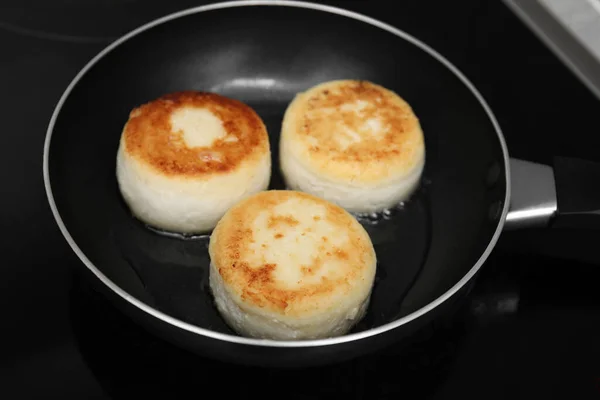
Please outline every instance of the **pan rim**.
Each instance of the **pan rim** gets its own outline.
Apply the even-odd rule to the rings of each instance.
[[[64,91],[55,107],[47,129],[43,152],[43,176],[46,195],[55,221],[68,244],[83,264],[106,286],[118,296],[138,309],[163,322],[191,333],[236,344],[265,347],[300,348],[335,345],[364,339],[390,331],[415,320],[435,309],[449,299],[471,280],[485,262],[495,246],[503,229],[509,207],[511,193],[509,155],[504,136],[493,112],[481,94],[459,69],[433,48],[411,35],[389,24],[363,14],[338,7],[297,0],[239,0],[215,3],[186,9],[155,19],[132,30],[115,40],[94,56],[77,74]],[[401,318],[369,330],[337,337],[301,341],[257,339],[217,332],[182,321],[152,307],[134,297],[117,285],[105,275],[92,263],[78,246],[62,220],[53,196],[49,173],[49,153],[54,127],[63,105],[73,89],[87,72],[92,67],[107,54],[131,38],[161,24],[196,13],[229,8],[249,6],[278,6],[302,8],[325,12],[356,20],[386,31],[414,45],[444,65],[469,89],[482,106],[494,128],[503,152],[506,184],[504,203],[499,221],[491,240],[477,261],[463,277],[443,294],[421,308]]]

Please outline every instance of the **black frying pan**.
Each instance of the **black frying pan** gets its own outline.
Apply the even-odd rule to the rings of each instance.
[[[87,64],[65,91],[50,121],[44,151],[44,177],[50,205],[61,231],[84,265],[92,281],[127,314],[160,336],[193,351],[225,360],[262,365],[307,365],[338,361],[370,352],[407,335],[448,308],[463,293],[495,245],[507,219],[514,226],[548,222],[557,212],[552,168],[510,160],[500,129],[484,99],[459,71],[433,49],[393,27],[349,11],[314,4],[273,1],[218,4],[184,11],[147,24],[113,43]],[[264,119],[270,134],[274,170],[270,188],[283,188],[277,160],[278,137],[283,112],[296,93],[324,81],[344,78],[369,80],[394,90],[412,105],[424,129],[427,157],[421,188],[403,208],[384,220],[362,222],[372,238],[379,260],[377,278],[367,316],[349,335],[323,340],[287,342],[256,340],[237,336],[226,326],[213,305],[207,282],[208,271],[207,236],[188,240],[165,236],[149,230],[131,216],[119,193],[115,175],[115,158],[122,128],[131,108],[169,92],[184,90],[212,91],[247,102]],[[509,163],[520,169],[512,185],[515,190],[512,213],[508,215],[511,185]]]

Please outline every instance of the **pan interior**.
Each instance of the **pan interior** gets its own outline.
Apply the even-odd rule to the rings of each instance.
[[[175,318],[203,328],[233,334],[218,315],[207,285],[208,267],[207,236],[185,240],[154,233],[132,217],[121,198],[115,178],[115,158],[121,131],[131,108],[168,92],[183,90],[213,91],[244,101],[256,110],[267,125],[274,159],[271,188],[284,188],[278,166],[278,141],[282,115],[296,93],[318,83],[334,79],[366,79],[392,89],[408,101],[420,119],[426,139],[427,160],[421,186],[412,199],[388,218],[363,222],[374,243],[379,262],[375,287],[367,316],[354,330],[361,331],[385,324],[426,306],[459,281],[473,266],[487,247],[499,222],[506,189],[504,156],[499,137],[483,106],[466,85],[444,65],[416,45],[392,33],[357,20],[323,11],[293,7],[256,6],[226,8],[191,14],[158,25],[127,40],[99,59],[74,87],[59,111],[53,130],[49,156],[49,177],[56,206],[64,225],[83,254],[117,286],[144,303]]]

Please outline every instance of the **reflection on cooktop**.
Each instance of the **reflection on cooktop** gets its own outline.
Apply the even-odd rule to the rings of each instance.
[[[437,386],[433,383],[443,381],[452,365],[466,330],[465,308],[456,312],[460,315],[453,323],[447,322],[429,327],[414,338],[409,347],[393,347],[381,353],[338,365],[298,370],[277,370],[236,366],[206,359],[179,349],[147,333],[115,309],[82,281],[76,280],[70,294],[71,320],[80,351],[89,367],[107,393],[116,399],[140,398],[145,395],[163,394],[173,398],[199,392],[206,388],[207,382],[215,382],[223,376],[235,377],[235,384],[227,388],[227,394],[249,396],[254,392],[264,399],[282,395],[281,387],[294,388],[284,394],[289,399],[322,398],[334,394],[338,396],[358,396],[352,398],[381,398],[387,395],[418,391],[425,397],[426,392],[433,391]]]
[[[98,293],[89,287],[86,281],[75,279],[70,292],[70,311],[72,326],[83,358],[102,386],[114,398],[138,398],[146,394],[154,396],[164,394],[174,398],[206,389],[206,382],[216,382],[222,375],[235,377],[235,384],[227,388],[228,394],[248,396],[254,392],[264,398],[283,395],[282,388],[294,388],[284,393],[287,399],[320,398],[333,395],[360,398],[385,398],[418,391],[420,398],[431,398],[444,383],[471,332],[475,327],[484,325],[490,320],[514,314],[519,306],[518,288],[496,273],[492,279],[484,279],[471,293],[467,301],[458,304],[452,318],[427,326],[408,341],[386,349],[382,352],[337,365],[306,369],[280,370],[235,366],[200,357],[175,347],[148,333],[115,309]]]
[[[102,0],[88,0],[84,2],[68,0],[55,0],[51,1],[33,0],[4,0],[0,6],[0,31],[6,31],[27,37],[51,41],[77,44],[108,43],[116,39],[130,30],[145,23],[176,11],[213,2],[204,0],[180,0],[168,2],[156,2],[137,0],[108,1]]]

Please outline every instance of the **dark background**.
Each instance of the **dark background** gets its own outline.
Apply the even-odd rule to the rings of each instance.
[[[598,290],[600,257],[598,232],[543,230],[504,233],[464,309],[459,325],[437,327],[409,351],[321,370],[293,375],[271,371],[254,372],[207,361],[181,352],[143,333],[91,292],[70,271],[81,266],[58,231],[46,201],[42,176],[42,149],[46,128],[54,107],[69,82],[90,58],[119,36],[147,21],[206,1],[108,0],[80,1],[72,0],[9,0],[0,5],[0,103],[1,117],[0,153],[3,194],[0,198],[0,222],[3,228],[0,303],[0,398],[117,398],[162,393],[173,396],[188,386],[202,396],[213,376],[244,376],[246,384],[266,375],[270,384],[295,382],[302,386],[289,398],[323,397],[335,394],[361,398],[395,398],[413,390],[436,400],[458,394],[465,398],[600,398],[600,294]],[[486,98],[501,124],[512,156],[550,164],[554,155],[586,158],[600,162],[600,124],[596,116],[600,103],[499,0],[434,1],[410,0],[397,7],[386,1],[340,1],[327,3],[355,10],[392,24],[431,45],[462,70]],[[228,389],[248,394],[253,391],[247,387]]]

